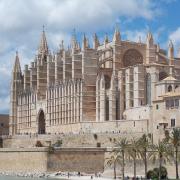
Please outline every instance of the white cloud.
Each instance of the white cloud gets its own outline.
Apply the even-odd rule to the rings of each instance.
[[[179,26],[176,30],[169,35],[169,39],[172,40],[177,50],[178,48],[179,50],[180,44],[180,28]]]
[[[156,5],[150,0],[77,0],[5,0],[1,0],[0,3],[0,90],[0,113],[5,110],[2,105],[7,104],[4,106],[8,109],[7,103],[9,95],[9,91],[10,77],[11,72],[14,61],[15,51],[18,50],[20,55],[20,60],[23,65],[33,59],[37,48],[42,26],[44,24],[48,32],[47,37],[50,47],[56,50],[62,39],[65,39],[65,46],[69,42],[72,29],[75,28],[80,32],[84,32],[91,33],[97,31],[101,31],[108,32],[116,22],[121,22],[121,16],[129,19],[142,18],[149,20],[153,19],[158,13]],[[140,35],[144,36],[143,31]],[[134,36],[129,33],[129,36]],[[140,33],[134,32],[138,35]]]

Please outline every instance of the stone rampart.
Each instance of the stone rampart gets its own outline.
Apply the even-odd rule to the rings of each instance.
[[[0,148],[0,173],[4,172],[27,173],[33,173],[56,172],[61,171],[78,172],[92,173],[99,172],[103,172],[104,170],[105,148],[62,148],[51,151],[47,148]]]

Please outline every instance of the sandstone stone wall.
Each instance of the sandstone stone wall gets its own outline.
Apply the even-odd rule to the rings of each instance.
[[[64,149],[60,149],[49,155],[48,162],[48,171],[58,171],[77,172],[83,172],[88,173],[103,172],[104,170],[104,157],[105,149],[99,148],[62,148]]]
[[[75,172],[73,171],[80,172],[92,173],[99,172],[104,172],[104,160],[105,148],[63,148],[50,152],[49,152],[48,148],[0,148],[0,172],[4,172],[27,173],[36,173],[51,172],[64,171]]]
[[[47,170],[47,149],[45,148],[23,148],[19,149],[15,148],[1,148],[0,151],[0,172],[22,172],[26,173],[31,172],[35,173],[42,172],[46,172]]]

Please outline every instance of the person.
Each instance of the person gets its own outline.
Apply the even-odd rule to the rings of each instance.
[[[93,179],[93,176],[91,174],[91,179]]]

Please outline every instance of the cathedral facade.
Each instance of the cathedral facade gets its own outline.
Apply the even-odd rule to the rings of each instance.
[[[43,30],[38,51],[34,59],[29,66],[25,65],[24,72],[21,71],[20,62],[17,52],[12,74],[11,89],[10,134],[36,133],[40,134],[73,132],[88,131],[99,132],[116,131],[158,133],[162,130],[168,128],[172,128],[176,126],[180,126],[179,99],[180,95],[179,91],[180,83],[180,57],[174,57],[174,48],[171,41],[167,51],[160,48],[159,45],[154,43],[153,36],[149,31],[145,44],[140,40],[137,42],[125,41],[121,39],[120,31],[116,28],[111,42],[106,35],[101,45],[96,34],[93,37],[93,47],[90,47],[88,39],[84,34],[81,46],[77,41],[75,34],[73,35],[70,48],[66,49],[64,47],[63,40],[57,53],[51,54],[48,48],[45,32]]]

